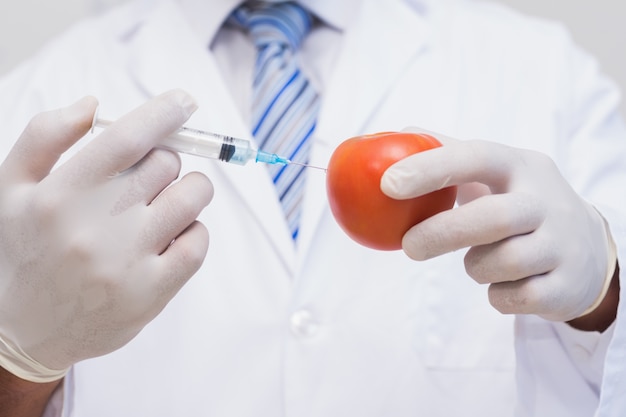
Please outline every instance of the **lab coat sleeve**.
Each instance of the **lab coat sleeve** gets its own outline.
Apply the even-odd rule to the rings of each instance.
[[[560,68],[554,82],[559,100],[554,116],[559,126],[558,150],[554,157],[563,174],[579,194],[597,208],[607,220],[618,251],[618,260],[626,260],[626,230],[624,222],[626,171],[626,129],[619,107],[621,95],[616,85],[602,74],[595,60],[574,45],[564,31],[557,42],[559,55],[554,57]],[[626,408],[626,400],[623,394],[618,400],[618,392],[624,392],[626,384],[620,376],[626,375],[626,363],[623,346],[626,342],[626,325],[624,321],[624,301],[619,306],[618,318],[608,330],[602,333],[578,331],[563,323],[552,323],[533,316],[519,316],[516,320],[516,345],[519,403],[516,409],[517,416],[594,416],[601,398],[603,403],[620,404],[621,416]],[[624,292],[623,269],[620,276],[622,300],[626,300]]]
[[[43,96],[35,91],[38,84],[37,80],[45,73],[46,67],[45,63],[41,61],[38,54],[27,61],[21,64],[0,79],[0,120],[2,124],[0,142],[0,163],[4,159],[31,118],[41,111],[52,109]],[[67,378],[53,393],[42,417],[64,417],[64,399],[67,392]]]
[[[620,299],[614,333],[607,352],[604,368],[602,387],[600,395],[600,403],[596,417],[623,417],[626,412],[626,279],[625,275],[626,255],[626,241],[624,237],[626,228],[624,224],[624,210],[612,210],[612,233],[617,243],[617,254],[620,265]],[[623,182],[621,190],[621,194],[626,194],[623,187],[626,182]],[[607,217],[606,210],[604,214]]]
[[[34,55],[11,70],[0,78],[0,163],[4,159],[32,117],[38,113],[69,105],[89,92],[79,88],[87,83],[82,80],[76,82],[78,89],[70,88],[67,83],[49,81],[56,79],[63,80],[69,77],[60,73],[72,67],[75,71],[74,80],[89,76],[88,69],[80,58],[80,54],[73,54],[73,49],[63,48],[63,41],[61,37],[52,40]],[[53,393],[42,417],[68,417],[72,415],[73,395],[73,372],[71,369],[60,385]],[[88,44],[92,39],[88,37],[76,38]]]
[[[625,415],[626,411],[626,319],[624,315],[626,311],[626,284],[624,276],[626,257],[626,193],[623,188],[626,182],[626,131],[623,118],[619,111],[620,93],[611,82],[598,75],[598,68],[579,52],[569,61],[578,76],[569,80],[572,87],[569,100],[571,111],[569,118],[574,139],[572,152],[578,159],[572,158],[570,174],[574,172],[574,184],[579,187],[579,192],[599,210],[608,222],[612,236],[616,244],[618,261],[621,265],[620,276],[621,292],[617,318],[611,332],[611,338],[598,343],[603,347],[607,345],[604,362],[596,361],[595,366],[602,370],[599,394],[600,399],[597,413],[599,417],[615,417]],[[586,181],[578,181],[584,176]]]
[[[615,323],[603,333],[579,331],[564,323],[553,323],[534,316],[517,316],[515,325],[517,364],[517,378],[519,399],[516,409],[516,417],[547,416],[589,417],[594,415],[598,402],[606,353],[614,331]]]

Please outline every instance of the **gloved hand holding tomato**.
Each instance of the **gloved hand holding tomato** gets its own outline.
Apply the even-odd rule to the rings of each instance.
[[[352,239],[365,246],[380,250],[401,250],[403,235],[414,225],[439,212],[452,208],[456,197],[456,187],[447,187],[428,194],[407,199],[394,199],[384,194],[381,189],[381,178],[385,170],[394,163],[407,156],[441,146],[440,142],[430,135],[406,132],[384,132],[376,134],[354,137],[343,142],[334,152],[329,163],[327,173],[327,189],[331,210],[340,226]]]
[[[500,313],[534,314],[553,321],[570,321],[579,317],[589,322],[586,329],[603,330],[612,322],[617,306],[614,295],[617,272],[616,250],[608,226],[599,212],[573,189],[550,158],[542,153],[482,140],[459,141],[446,138],[443,147],[427,134],[403,132],[378,134],[350,139],[339,146],[331,157],[328,168],[327,189],[331,209],[337,221],[350,237],[363,245],[378,249],[402,249],[411,259],[424,260],[469,247],[464,260],[466,273],[478,283],[489,285],[489,301]],[[451,209],[456,197],[458,207]],[[610,287],[612,296],[605,297]]]

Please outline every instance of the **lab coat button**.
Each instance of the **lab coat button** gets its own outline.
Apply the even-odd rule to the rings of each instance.
[[[305,309],[301,309],[293,313],[290,319],[290,325],[292,333],[296,336],[302,338],[309,338],[314,336],[317,332],[319,328],[319,323],[315,319],[313,315],[310,311]]]

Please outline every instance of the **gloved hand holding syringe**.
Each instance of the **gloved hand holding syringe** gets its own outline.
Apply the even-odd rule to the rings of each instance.
[[[319,169],[323,168],[292,161],[290,159],[254,148],[249,140],[208,132],[183,126],[163,140],[158,147],[174,151],[236,164],[243,165],[252,160],[269,164],[294,164]],[[93,117],[92,132],[96,127],[105,128],[113,123],[113,121],[100,118],[97,110]]]

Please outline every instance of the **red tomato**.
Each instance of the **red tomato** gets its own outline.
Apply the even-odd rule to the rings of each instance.
[[[353,240],[367,247],[380,250],[401,250],[403,235],[413,226],[436,213],[452,208],[456,198],[456,187],[449,187],[415,198],[404,200],[396,200],[385,195],[380,188],[381,177],[385,170],[394,163],[412,154],[441,146],[440,142],[430,135],[404,132],[384,132],[375,134],[355,137],[342,142],[334,152],[329,162],[326,181],[327,193],[332,213],[340,226]]]

